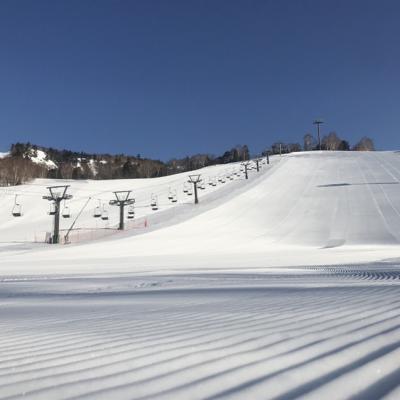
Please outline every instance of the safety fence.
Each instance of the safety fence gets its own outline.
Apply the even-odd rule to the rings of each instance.
[[[76,228],[69,231],[67,230],[60,230],[59,243],[62,244],[68,244],[85,242],[99,239],[113,235],[119,232],[118,225],[102,228]],[[125,222],[125,231],[136,229],[144,229],[148,227],[148,222],[146,217],[144,219],[128,221]],[[35,232],[33,241],[36,243],[51,243],[52,237],[52,232]]]

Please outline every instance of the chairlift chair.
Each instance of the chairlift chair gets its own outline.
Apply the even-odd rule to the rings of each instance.
[[[188,193],[188,188],[186,182],[183,184],[183,193]]]
[[[104,208],[101,215],[101,219],[107,221],[105,220],[109,220],[109,218],[108,211],[105,209]]]
[[[192,196],[193,195],[193,191],[192,188],[189,188],[187,192],[188,197],[189,196]]]
[[[158,210],[158,204],[157,197],[156,195],[152,195],[151,198],[151,203],[150,205],[153,211],[154,209],[154,211]]]
[[[50,203],[50,206],[48,214],[52,216],[56,214],[56,205],[54,203]]]
[[[155,195],[153,193],[151,196],[151,201],[150,206],[153,207],[153,205],[156,205],[156,200],[157,200]]]
[[[132,205],[131,204],[128,208],[128,213],[127,218],[130,219],[134,219],[135,215],[134,206]]]
[[[101,201],[99,198],[98,203],[98,207],[97,205],[94,209],[93,216],[95,218],[100,218],[102,215]]]
[[[15,217],[20,217],[22,214],[22,206],[18,203],[17,202],[17,198],[18,194],[17,196],[16,194],[14,204],[12,211],[12,215]]]
[[[62,217],[65,218],[70,218],[71,216],[69,206],[64,206],[62,213]]]

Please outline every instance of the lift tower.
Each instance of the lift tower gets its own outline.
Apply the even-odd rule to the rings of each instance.
[[[120,208],[120,215],[119,230],[124,230],[124,208],[126,205],[130,205],[134,203],[136,199],[130,198],[129,197],[129,196],[131,192],[130,190],[128,191],[117,191],[113,192],[117,200],[113,200],[109,201],[109,204],[115,206],[119,206]]]
[[[195,204],[198,204],[199,203],[198,199],[198,195],[197,184],[201,182],[200,176],[202,175],[198,174],[192,174],[194,175],[189,175],[189,180],[188,182],[193,184],[194,188],[195,202]]]
[[[250,162],[246,161],[247,162],[243,162],[242,165],[243,167],[244,165],[245,179],[248,179],[248,168],[250,164]]]
[[[46,188],[50,191],[50,195],[44,196],[42,198],[49,201],[52,201],[55,207],[51,215],[54,215],[54,230],[53,235],[51,241],[52,244],[56,244],[59,243],[59,232],[60,210],[60,205],[63,200],[68,200],[72,198],[72,195],[67,194],[67,191],[70,185],[65,185],[61,186],[51,186]]]

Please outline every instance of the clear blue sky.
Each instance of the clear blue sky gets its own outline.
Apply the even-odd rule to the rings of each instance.
[[[303,134],[313,129],[312,120],[316,117],[324,118],[323,134],[333,130],[353,143],[363,135],[371,136],[379,149],[400,148],[400,2],[396,0],[205,0],[108,0],[0,0],[0,150],[5,150],[14,141],[28,141],[47,146],[94,152],[126,153],[164,159],[200,152],[218,154],[236,144],[247,143],[252,152],[258,152],[275,141],[302,142]]]

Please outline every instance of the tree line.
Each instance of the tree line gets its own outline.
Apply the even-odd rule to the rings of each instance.
[[[208,154],[199,154],[179,159],[173,159],[167,162],[146,158],[142,158],[140,154],[133,156],[122,154],[115,155],[105,154],[94,154],[83,152],[76,152],[68,150],[61,150],[34,145],[28,142],[11,144],[10,155],[0,160],[0,185],[5,186],[21,184],[35,178],[72,179],[123,179],[159,177],[198,169],[206,166],[248,160],[250,156],[248,147],[244,145],[238,145],[219,156],[215,156]],[[48,166],[42,161],[52,161],[56,167]],[[45,153],[45,160],[39,160],[38,155]]]
[[[347,140],[340,138],[336,132],[331,132],[327,135],[324,135],[321,139],[321,150],[332,151],[374,151],[375,149],[374,143],[372,139],[368,137],[362,137],[358,142],[351,146]],[[271,154],[280,154],[303,151],[310,151],[319,150],[319,144],[317,139],[310,133],[306,133],[303,138],[303,146],[299,143],[292,143],[276,142],[272,144],[270,148],[267,149],[261,154],[266,155],[267,152]]]
[[[248,145],[237,145],[218,156],[207,154],[198,154],[178,159],[173,159],[167,162],[140,157],[142,155],[131,156],[123,154],[112,155],[108,154],[99,154],[53,149],[28,143],[12,143],[9,156],[0,159],[0,186],[18,185],[36,178],[73,179],[123,179],[159,177],[199,169],[207,166],[249,160],[250,156]],[[347,140],[340,138],[336,132],[331,132],[321,138],[321,150],[335,150],[374,151],[374,144],[372,138],[364,137],[351,147]],[[313,135],[306,133],[303,139],[303,146],[298,143],[275,142],[261,154],[280,154],[293,152],[319,150],[319,144]],[[45,160],[38,159],[39,153],[45,155]],[[42,161],[52,161],[54,165],[47,165]]]

